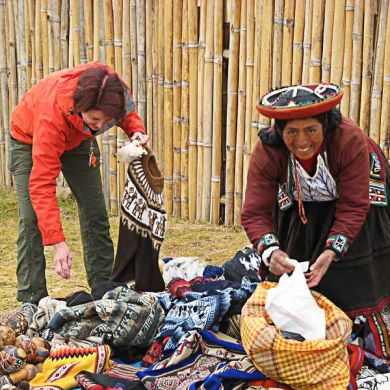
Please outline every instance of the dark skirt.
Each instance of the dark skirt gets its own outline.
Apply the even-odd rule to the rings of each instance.
[[[357,236],[345,255],[340,261],[332,263],[318,286],[312,289],[323,294],[352,317],[374,313],[390,303],[390,207],[371,206],[365,222]],[[280,244],[280,248],[292,258],[301,262],[309,261],[312,265],[324,249],[326,241],[334,220],[336,200],[329,202],[303,202],[308,222],[307,225],[303,225],[300,219],[296,201],[291,208],[285,211],[276,210],[275,217],[277,234]],[[275,280],[274,275],[269,275],[268,280]],[[389,179],[387,185],[390,194]]]

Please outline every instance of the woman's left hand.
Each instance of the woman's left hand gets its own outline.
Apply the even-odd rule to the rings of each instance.
[[[310,267],[310,271],[306,275],[307,280],[307,284],[309,288],[314,287],[318,285],[330,266],[333,261],[336,257],[336,253],[330,250],[325,250],[317,259],[314,264]]]
[[[141,146],[145,145],[149,146],[149,136],[146,134],[139,132],[134,132],[130,139],[131,141],[138,140]]]

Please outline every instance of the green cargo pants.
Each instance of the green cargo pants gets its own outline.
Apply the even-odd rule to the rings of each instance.
[[[78,147],[64,153],[61,159],[63,174],[77,202],[84,256],[84,261],[88,282],[92,289],[101,283],[109,280],[114,256],[113,245],[109,232],[109,222],[105,204],[99,167],[93,168],[88,166],[90,141],[86,140]],[[14,177],[14,185],[17,193],[19,206],[19,229],[17,243],[17,279],[18,283],[17,300],[23,302],[32,302],[36,303],[43,297],[48,295],[46,284],[45,271],[46,262],[44,254],[44,250],[35,212],[32,206],[29,193],[29,180],[32,167],[32,146],[12,139],[10,141],[8,166]],[[95,154],[99,163],[99,151],[96,141],[94,140]]]

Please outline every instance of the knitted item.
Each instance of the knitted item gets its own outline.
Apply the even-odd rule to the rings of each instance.
[[[149,148],[147,154],[129,164],[126,183],[122,203],[118,243],[116,256],[112,272],[111,280],[119,282],[128,282],[135,279],[135,288],[139,291],[162,291],[165,287],[158,265],[159,250],[165,234],[166,216],[163,207],[163,177],[156,163],[155,157]]]

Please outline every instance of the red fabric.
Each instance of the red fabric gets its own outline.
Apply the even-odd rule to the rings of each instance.
[[[27,92],[15,109],[11,118],[11,134],[13,138],[21,142],[32,145],[32,153],[33,165],[31,173],[29,186],[31,200],[38,219],[38,224],[43,240],[43,245],[51,245],[65,240],[64,234],[60,221],[60,212],[55,194],[56,188],[56,180],[61,169],[60,157],[66,151],[76,148],[83,141],[92,137],[91,132],[83,128],[84,124],[83,120],[75,111],[72,96],[76,88],[81,73],[87,69],[101,64],[95,62],[88,64],[83,64],[76,67],[55,72],[40,81]],[[136,110],[133,110],[123,123],[119,124],[130,137],[134,132],[146,132],[143,122]],[[115,71],[104,65],[110,73]]]
[[[347,347],[349,355],[350,373],[350,385],[352,385],[352,389],[355,390],[359,387],[357,387],[356,377],[358,373],[362,367],[364,362],[364,349],[359,346],[355,344],[349,344]]]
[[[297,160],[309,175],[313,176],[315,173],[317,165],[317,158],[319,154],[319,150],[314,156],[308,159],[302,160],[297,158]]]
[[[369,198],[369,151],[375,151],[381,160],[383,157],[379,148],[370,138],[366,136],[356,124],[349,119],[343,118],[339,127],[333,131],[328,133],[325,140],[330,172],[336,180],[339,198],[336,204],[335,220],[328,236],[343,234],[349,239],[349,246],[363,225],[370,207]],[[241,221],[252,244],[256,246],[263,234],[271,233],[275,234],[272,213],[277,198],[278,184],[286,183],[288,163],[287,149],[267,147],[259,140],[256,145],[253,152],[248,173],[247,186],[244,206],[241,216]],[[382,181],[384,178],[384,172],[382,172]]]

